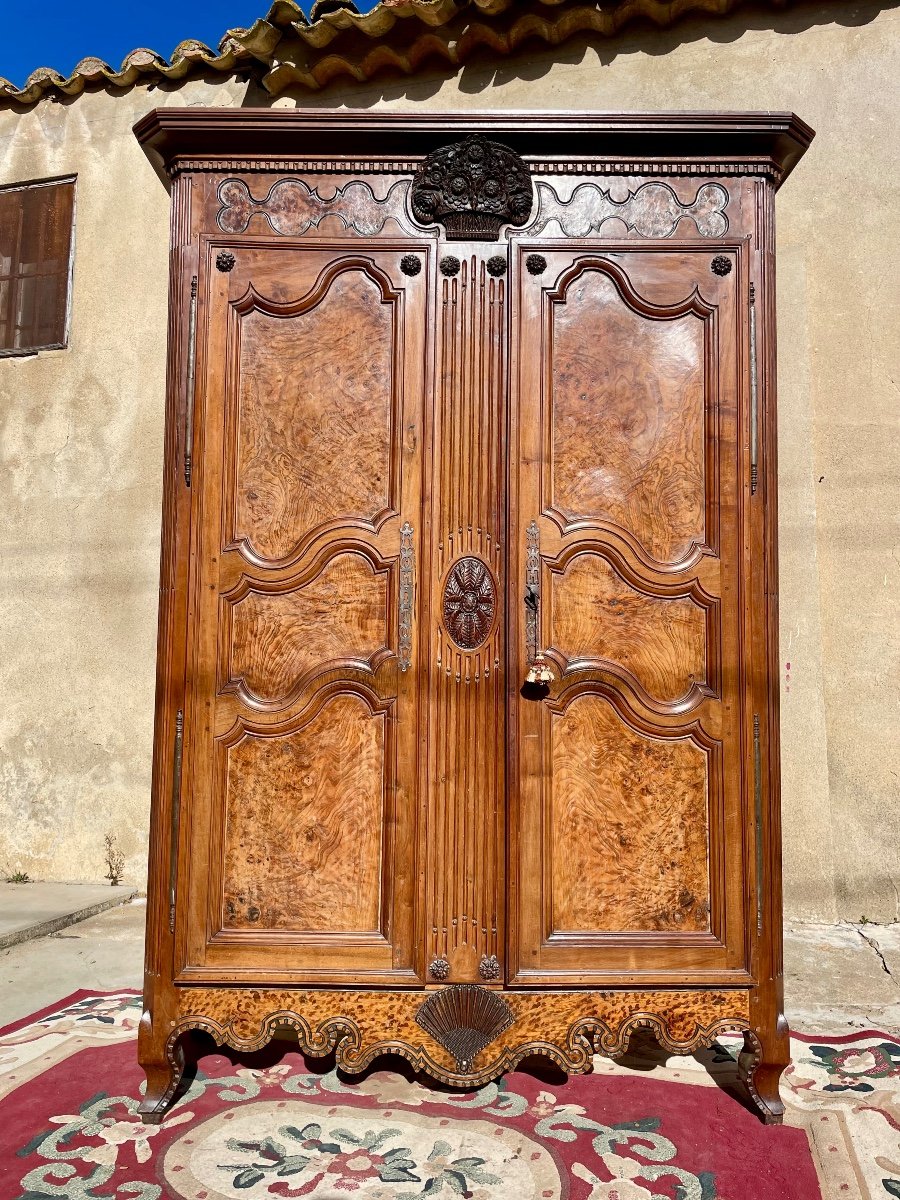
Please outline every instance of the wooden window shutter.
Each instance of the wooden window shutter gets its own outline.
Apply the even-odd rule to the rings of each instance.
[[[37,184],[0,189],[0,354],[20,353],[49,348],[60,348],[66,345],[68,296],[74,208],[74,180],[49,184]]]

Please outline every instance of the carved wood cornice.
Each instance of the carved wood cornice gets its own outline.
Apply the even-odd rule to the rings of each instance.
[[[530,161],[525,157],[524,162],[532,176],[585,175],[640,177],[683,177],[716,178],[750,176],[780,182],[783,172],[770,162],[763,159],[667,161],[661,159],[638,161],[613,158],[601,159],[545,159]],[[186,174],[203,173],[277,174],[284,175],[378,175],[401,176],[414,174],[423,159],[365,159],[345,160],[302,158],[185,158],[176,158],[167,171],[170,180]]]
[[[151,111],[135,125],[135,134],[165,179],[169,172],[200,170],[284,170],[290,172],[344,173],[362,167],[364,172],[412,175],[427,155],[473,133],[504,144],[523,159],[532,175],[577,173],[630,175],[701,176],[750,174],[782,183],[813,138],[813,130],[791,113],[660,113],[496,112],[431,113],[420,110],[401,112],[283,109],[168,108]],[[302,157],[284,155],[285,144],[303,147]],[[585,136],[590,138],[591,155],[584,154]],[[379,155],[372,156],[373,141],[377,142]]]

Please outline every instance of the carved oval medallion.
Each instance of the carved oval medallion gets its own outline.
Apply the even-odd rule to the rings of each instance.
[[[493,623],[496,605],[496,592],[494,582],[487,565],[478,557],[464,557],[457,561],[448,575],[444,588],[443,607],[444,620],[449,634],[460,648],[470,650],[479,647],[486,639]]]

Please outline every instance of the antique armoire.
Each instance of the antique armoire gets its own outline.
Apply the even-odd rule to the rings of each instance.
[[[160,1121],[179,1085],[190,1030],[248,1052],[290,1026],[304,1051],[356,1073],[389,1052],[443,1083],[474,1088],[538,1053],[570,1072],[589,1071],[593,1053],[620,1054],[635,1028],[649,1029],[668,1051],[691,1052],[727,1030],[744,1033],[743,1073],[764,1120],[779,1121],[778,1078],[789,1057],[782,1001],[777,642],[774,194],[813,136],[796,116],[770,113],[584,114],[162,109],[140,120],[135,133],[172,189],[170,346],[147,962],[139,1056],[148,1076],[143,1119]]]

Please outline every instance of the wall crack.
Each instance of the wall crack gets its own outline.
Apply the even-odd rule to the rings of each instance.
[[[877,956],[881,964],[882,969],[893,982],[894,977],[877,942],[871,937],[865,934],[861,929],[857,927],[857,931],[859,935],[863,940],[874,952]]]

